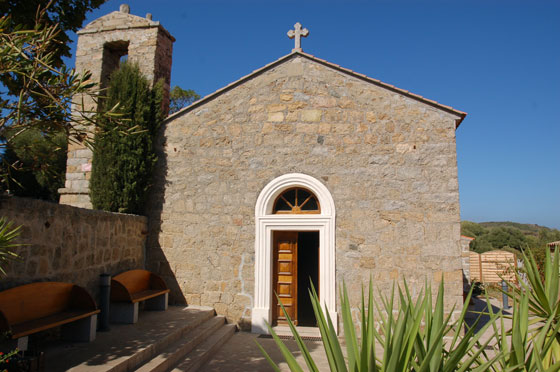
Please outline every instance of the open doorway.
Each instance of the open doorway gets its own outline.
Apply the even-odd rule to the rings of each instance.
[[[274,245],[274,261],[273,280],[274,290],[293,322],[299,326],[317,326],[309,294],[312,283],[318,293],[319,291],[319,231],[273,231]],[[274,324],[286,324],[286,319],[275,295],[273,300],[274,318]]]
[[[299,326],[315,326],[317,325],[309,293],[312,283],[318,294],[319,290],[319,231],[311,231],[309,232],[299,232],[298,235],[298,262],[298,290],[298,301],[299,305],[298,312]]]

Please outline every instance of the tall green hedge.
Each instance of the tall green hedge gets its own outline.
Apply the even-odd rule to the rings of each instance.
[[[151,181],[153,169],[157,160],[154,147],[155,135],[163,117],[161,112],[162,86],[158,83],[151,89],[149,81],[143,76],[137,65],[125,62],[110,76],[110,84],[104,104],[107,108],[119,103],[119,111],[125,117],[117,122],[108,120],[99,123],[99,130],[96,134],[94,149],[92,172],[90,183],[90,196],[94,209],[125,213],[142,214]]]

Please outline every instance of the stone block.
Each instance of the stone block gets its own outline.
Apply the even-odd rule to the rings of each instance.
[[[286,109],[286,105],[284,104],[271,104],[267,105],[267,110],[269,113],[274,112],[280,112],[285,110]]]
[[[268,114],[268,121],[271,122],[282,122],[284,119],[284,113],[282,112],[274,112]]]
[[[317,122],[321,121],[322,114],[322,110],[302,110],[301,113],[301,119],[302,121],[311,122]]]
[[[309,124],[298,123],[297,125],[296,123],[296,133],[317,133],[318,131],[318,127],[317,125]]]

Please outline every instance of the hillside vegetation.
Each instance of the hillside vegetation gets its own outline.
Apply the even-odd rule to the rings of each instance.
[[[543,255],[547,243],[554,241],[560,241],[560,230],[541,226],[533,224],[524,224],[512,222],[487,222],[477,223],[469,221],[461,221],[461,234],[467,236],[476,238],[470,245],[471,250],[481,253],[487,251],[498,249],[505,249],[510,251],[519,252],[523,249],[531,249],[538,256]]]

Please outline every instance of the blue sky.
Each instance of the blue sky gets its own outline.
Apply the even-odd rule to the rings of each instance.
[[[466,112],[468,116],[457,131],[458,165],[462,219],[477,221],[512,221],[560,228],[560,116],[557,111],[560,107],[560,1],[450,1],[291,1],[249,0],[221,1],[129,0],[132,14],[143,16],[150,12],[176,39],[173,56],[172,85],[193,89],[203,96],[290,52],[294,43],[285,34],[298,21],[311,32],[302,42],[303,51]],[[123,0],[110,0],[99,9],[89,14],[88,21],[118,9]]]

